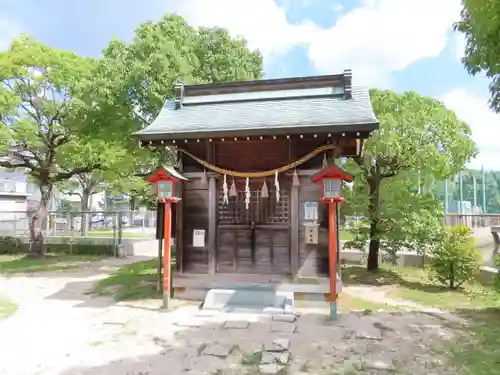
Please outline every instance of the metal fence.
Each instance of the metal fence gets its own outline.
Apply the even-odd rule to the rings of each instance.
[[[59,244],[67,244],[71,247],[75,243],[87,243],[112,246],[116,254],[124,242],[133,242],[155,238],[156,224],[156,211],[121,211],[117,212],[91,211],[88,212],[48,212],[43,221],[43,232],[46,243]],[[24,242],[29,243],[29,223],[33,212],[25,211],[0,212],[0,236],[8,236],[20,238]]]
[[[445,217],[444,224],[448,226],[460,225],[464,225],[469,227],[473,229],[480,228],[484,228],[500,226],[500,214],[446,214]]]

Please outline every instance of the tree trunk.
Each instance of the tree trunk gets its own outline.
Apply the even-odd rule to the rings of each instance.
[[[29,256],[37,257],[41,257],[45,255],[44,238],[43,231],[45,227],[47,219],[48,209],[52,191],[52,186],[44,186],[40,185],[40,201],[37,208],[31,217],[29,225],[30,235],[30,239]]]
[[[82,237],[86,237],[88,234],[89,229],[91,226],[91,216],[89,216],[89,208],[90,192],[88,189],[84,188],[82,191],[81,207],[82,211],[81,226],[81,231]]]
[[[380,240],[377,236],[377,223],[372,221],[370,224],[370,232],[369,251],[367,261],[367,270],[370,271],[377,270],[379,266],[379,256]]]
[[[369,205],[370,227],[370,234],[369,249],[367,261],[367,271],[376,271],[379,267],[379,258],[380,240],[378,230],[379,217],[378,213],[379,209],[379,199],[380,177],[377,169],[375,167],[375,173],[369,178],[367,180],[369,187]]]

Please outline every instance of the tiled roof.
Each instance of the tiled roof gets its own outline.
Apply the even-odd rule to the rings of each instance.
[[[149,126],[135,134],[139,140],[150,140],[215,136],[260,134],[271,129],[279,133],[295,130],[307,132],[308,129],[316,132],[319,128],[325,132],[370,131],[378,128],[378,122],[373,112],[368,89],[363,87],[352,87],[352,98],[345,98],[343,90],[339,92],[338,87],[293,90],[232,93],[228,94],[185,97],[180,105],[174,101],[168,101],[156,119]]]

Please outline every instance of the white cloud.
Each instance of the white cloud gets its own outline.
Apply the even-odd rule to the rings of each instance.
[[[0,16],[0,51],[7,49],[10,45],[13,39],[21,33],[20,28],[16,22]]]
[[[459,18],[461,0],[364,0],[363,5],[341,15],[334,26],[328,30],[324,30],[310,45],[309,56],[317,70],[323,73],[329,73],[341,71],[346,68],[352,68],[354,79],[363,84],[378,84],[384,81],[389,73],[404,69],[412,63],[426,57],[436,57],[443,52],[451,36],[451,25]]]
[[[500,138],[500,115],[495,113],[490,110],[487,103],[488,97],[480,97],[460,88],[451,91],[445,94],[440,97],[447,107],[455,112],[459,118],[471,125],[473,137],[479,149],[479,155],[471,163],[471,167],[480,169],[483,164],[486,169],[500,170],[500,148],[498,145]]]
[[[287,21],[285,8],[278,6],[274,0],[184,0],[174,0],[167,7],[166,11],[180,14],[191,24],[195,26],[218,26],[228,29],[232,35],[238,35],[246,38],[251,48],[258,48],[267,59],[284,54],[297,45],[306,44],[315,39],[315,35],[319,32],[319,28],[310,21],[306,21],[300,24],[292,24]]]
[[[459,33],[457,32],[454,37],[453,49],[455,57],[459,60],[460,60],[464,57],[465,53],[466,41],[464,35],[465,34]]]
[[[284,54],[297,45],[308,45],[308,55],[318,73],[336,73],[348,68],[352,69],[356,83],[385,85],[390,73],[405,68],[414,62],[427,57],[435,57],[441,54],[452,37],[451,25],[458,19],[462,0],[361,0],[359,7],[344,12],[336,3],[324,11],[331,11],[332,22],[338,16],[334,27],[323,29],[308,20],[298,24],[290,24],[286,17],[286,9],[277,5],[274,0],[188,0],[178,1],[171,0],[165,10],[183,15],[189,23],[199,26],[218,26],[226,28],[234,35],[241,35],[247,39],[251,47],[260,49],[268,64],[270,58]]]

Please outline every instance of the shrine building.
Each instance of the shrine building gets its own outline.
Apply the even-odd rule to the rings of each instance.
[[[167,101],[157,118],[148,127],[134,134],[142,148],[170,148],[176,152],[178,160],[176,170],[189,180],[182,183],[181,201],[175,204],[173,220],[177,274],[245,274],[296,275],[304,277],[326,276],[328,272],[328,206],[320,202],[321,186],[313,182],[312,177],[327,164],[344,157],[361,155],[364,140],[380,125],[373,112],[368,88],[351,86],[352,74],[347,69],[343,74],[201,85],[177,85],[175,99]]]

